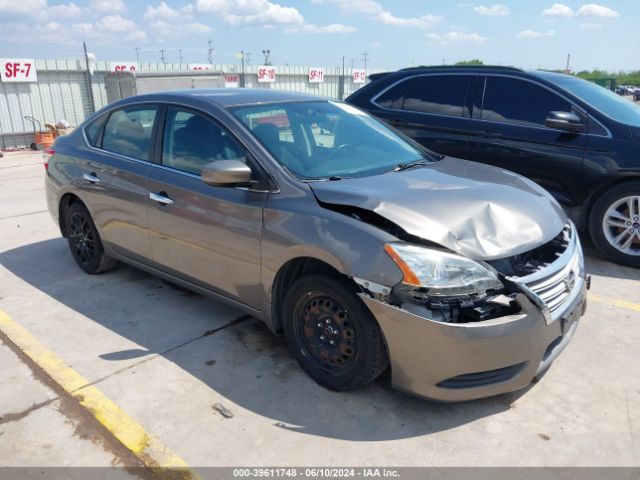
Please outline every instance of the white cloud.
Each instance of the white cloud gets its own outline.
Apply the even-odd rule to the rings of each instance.
[[[542,32],[530,30],[523,30],[516,35],[516,38],[521,39],[529,39],[554,36],[556,32],[553,30],[547,30],[546,32]]]
[[[367,16],[375,20],[388,25],[403,27],[423,28],[426,29],[431,28],[441,23],[442,17],[437,15],[427,14],[415,17],[397,17],[390,12],[385,10],[379,2],[372,0],[315,0],[315,3],[331,3],[336,4],[341,11],[345,13],[353,13]]]
[[[603,27],[603,25],[599,23],[582,23],[578,26],[582,29],[589,29],[587,30],[599,29]]]
[[[576,16],[581,17],[591,17],[612,18],[616,18],[620,16],[618,12],[608,7],[602,5],[594,4],[585,4],[577,11]]]
[[[382,43],[378,41],[376,41],[371,44],[372,49],[373,48],[378,48],[382,47]]]
[[[90,4],[90,8],[94,11],[102,13],[117,13],[122,12],[126,10],[126,6],[123,0],[91,0]]]
[[[278,24],[301,25],[305,22],[302,15],[296,8],[284,6],[267,0],[197,0],[196,9],[201,12],[213,12],[221,15],[226,23],[230,25],[269,25]]]
[[[284,33],[298,33],[321,34],[346,34],[356,32],[357,28],[352,26],[335,23],[324,26],[320,26],[312,24],[306,24],[300,27],[296,27],[285,29]]]
[[[173,22],[170,23],[161,19],[151,22],[150,26],[153,32],[163,38],[180,38],[188,36],[207,33],[211,31],[210,27],[204,24],[196,22],[188,22],[177,25]]]
[[[99,29],[106,32],[125,32],[130,31],[136,27],[134,22],[130,20],[126,19],[119,15],[107,15],[98,20],[95,25]]]
[[[506,16],[510,14],[509,8],[503,4],[495,4],[489,7],[481,5],[474,7],[474,11],[480,15],[493,16]]]
[[[428,45],[447,45],[465,43],[480,43],[484,42],[488,39],[476,33],[467,33],[461,30],[452,30],[445,34],[429,33],[425,35]]]
[[[546,16],[565,17],[572,17],[574,14],[573,10],[568,6],[564,4],[558,3],[554,3],[553,5],[543,11],[542,14]]]
[[[404,27],[411,27],[428,29],[438,25],[441,21],[441,17],[435,15],[427,14],[419,17],[409,18],[403,18],[397,17],[386,11],[381,11],[376,17],[377,20],[388,25]]]
[[[178,9],[175,9],[169,6],[163,1],[156,7],[148,5],[144,14],[144,18],[147,20],[151,20],[157,18],[166,18],[164,19],[178,18],[182,16],[190,16],[193,11],[193,7],[190,3]]]
[[[0,13],[9,14],[25,15],[34,16],[40,14],[47,6],[47,0],[0,0]]]
[[[80,16],[82,12],[82,9],[74,3],[72,2],[68,4],[62,4],[51,6],[47,9],[48,15],[52,18],[68,18]]]
[[[146,39],[146,33],[133,21],[122,17],[121,15],[116,14],[114,15],[106,15],[94,23],[82,22],[76,23],[71,26],[73,31],[82,36],[83,39],[88,39],[99,42],[113,42],[114,34],[119,41],[130,42],[144,42]]]

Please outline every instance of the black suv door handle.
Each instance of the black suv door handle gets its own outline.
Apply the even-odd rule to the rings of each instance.
[[[480,131],[479,134],[485,138],[494,139],[498,139],[503,138],[502,134],[496,132],[486,131]]]

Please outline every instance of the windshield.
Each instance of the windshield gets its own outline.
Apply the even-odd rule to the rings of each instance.
[[[301,180],[336,180],[340,178],[368,176],[388,171],[401,164],[435,159],[417,144],[403,137],[369,115],[347,104],[328,101],[311,101],[241,107],[234,110],[235,115],[246,125],[277,161]]]
[[[581,99],[610,118],[615,121],[634,126],[640,126],[640,108],[630,101],[618,95],[606,88],[591,82],[577,78],[568,76],[563,76],[560,78],[554,78],[551,80],[558,85]]]

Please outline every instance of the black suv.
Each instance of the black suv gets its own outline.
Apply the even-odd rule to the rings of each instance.
[[[568,75],[539,71],[523,71],[512,67],[419,67],[372,75],[372,82],[351,95],[346,101],[383,119],[426,147],[440,154],[494,165],[522,174],[546,188],[559,202],[581,229],[588,230],[594,243],[605,256],[620,263],[640,268],[640,108],[633,103],[596,84]]]

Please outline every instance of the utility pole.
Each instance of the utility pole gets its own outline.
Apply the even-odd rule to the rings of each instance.
[[[567,74],[571,72],[570,67],[570,61],[571,55],[570,52],[567,56],[566,68],[566,72]]]
[[[446,63],[446,58],[443,57],[442,60],[442,65],[445,65]]]
[[[178,51],[179,55],[179,62],[181,66],[183,62],[183,60],[182,47],[181,49],[180,47]]]
[[[93,93],[92,82],[92,76],[90,66],[89,58],[87,50],[86,42],[83,42],[83,47],[85,59],[87,77],[88,81],[88,91],[91,110],[91,113],[95,112],[95,102]]]
[[[137,61],[138,63],[139,66],[140,64],[140,57],[139,55],[140,47],[135,47]]]
[[[244,88],[245,86],[245,55],[244,51],[240,51],[241,65],[241,87]]]
[[[369,55],[367,51],[364,51],[362,54],[364,66],[364,70],[366,71],[367,67],[367,61],[369,57]]]
[[[161,60],[163,64],[166,64],[165,49],[161,49],[160,51],[161,55]]]
[[[271,65],[270,58],[270,50],[268,49],[264,50],[262,50],[262,54],[264,55],[264,65],[267,66]]]
[[[342,73],[339,85],[339,96],[340,100],[344,100],[344,96],[345,76],[345,58],[346,57],[342,56]]]
[[[212,40],[208,40],[208,62],[210,65],[213,64],[213,57],[214,51],[213,42]]]

